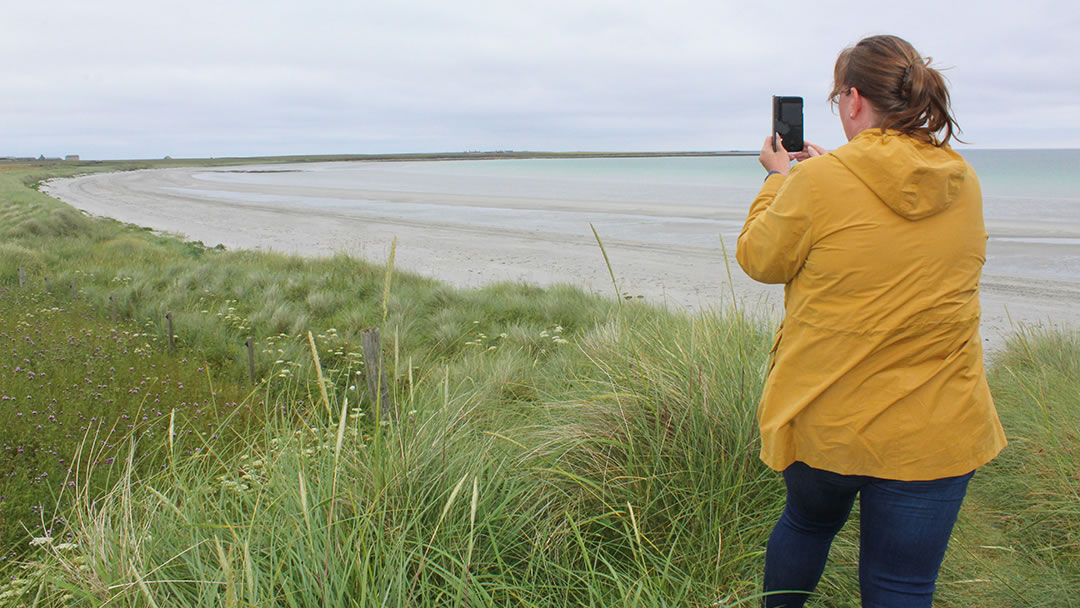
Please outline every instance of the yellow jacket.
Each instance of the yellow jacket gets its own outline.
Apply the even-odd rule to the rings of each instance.
[[[737,259],[747,274],[760,282],[785,284],[785,319],[778,332],[758,413],[762,439],[761,459],[779,471],[796,461],[834,472],[903,480],[928,480],[965,474],[989,461],[1007,444],[986,382],[980,334],[979,284],[987,237],[983,221],[981,189],[973,169],[947,145],[939,148],[893,131],[869,129],[829,154],[801,162],[787,175],[768,176],[754,203],[738,240]]]

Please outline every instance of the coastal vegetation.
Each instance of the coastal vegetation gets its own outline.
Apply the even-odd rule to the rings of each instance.
[[[756,606],[764,543],[783,503],[782,483],[758,460],[754,415],[772,330],[733,300],[696,315],[596,296],[569,285],[543,288],[507,282],[469,291],[343,255],[313,259],[220,248],[82,214],[36,190],[42,179],[85,172],[237,160],[0,165],[0,431],[0,606]],[[992,389],[1012,446],[975,476],[939,581],[939,606],[1069,606],[1080,578],[1080,338],[1074,328],[1020,328],[989,367]],[[857,606],[857,534],[850,524],[836,542],[817,606]],[[387,417],[365,388],[361,329],[382,329],[384,365],[397,417]],[[247,339],[255,346],[255,381],[249,377]]]

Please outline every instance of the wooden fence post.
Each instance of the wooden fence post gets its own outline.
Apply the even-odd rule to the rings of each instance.
[[[378,408],[380,420],[397,420],[397,412],[392,400],[381,354],[381,333],[378,327],[361,330],[361,342],[363,347],[365,368],[364,374],[367,382],[369,394]]]
[[[168,323],[168,327],[169,337],[168,335],[169,347],[170,349],[174,349],[175,346],[174,341],[174,331],[173,316],[171,312],[167,312],[166,317]]]
[[[248,337],[246,341],[248,356],[248,363],[250,380],[254,385],[256,380],[255,373],[254,345],[254,341],[252,337]]]
[[[26,273],[24,268],[20,267],[18,270],[18,278],[20,287],[24,286],[26,281]]]
[[[114,294],[109,294],[110,312],[110,317],[111,321],[115,323],[117,321],[116,312],[115,302],[115,298]]]
[[[51,283],[50,279],[46,276],[44,279],[46,291],[46,293],[51,294],[52,292],[51,287]]]
[[[74,301],[76,300],[76,286],[74,281],[71,281],[70,285],[71,293],[71,300]]]

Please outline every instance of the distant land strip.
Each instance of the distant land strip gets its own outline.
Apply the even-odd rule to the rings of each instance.
[[[757,156],[759,151],[728,150],[724,151],[616,152],[589,151],[565,152],[522,151],[507,150],[503,151],[478,151],[430,153],[314,155],[231,157],[140,159],[116,160],[73,160],[0,157],[0,163],[17,163],[22,165],[39,166],[67,165],[88,166],[137,163],[149,167],[159,167],[201,165],[210,165],[300,163],[352,161],[384,162],[407,161],[491,160],[506,159],[557,159],[701,157]]]

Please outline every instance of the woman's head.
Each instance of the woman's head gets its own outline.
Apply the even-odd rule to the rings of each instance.
[[[862,98],[872,104],[879,124],[870,125],[886,129],[894,129],[919,139],[941,145],[948,143],[960,129],[952,116],[948,90],[943,76],[930,65],[930,57],[924,58],[906,41],[896,36],[882,35],[865,38],[839,54],[834,70],[834,86],[829,99],[834,104],[838,104],[842,95],[849,95],[854,88]]]

